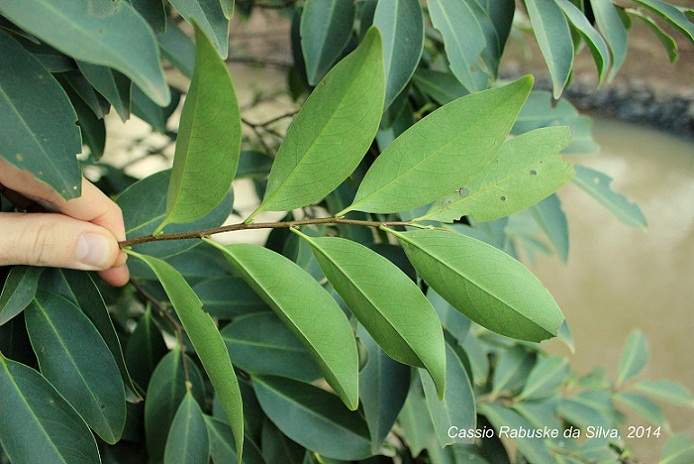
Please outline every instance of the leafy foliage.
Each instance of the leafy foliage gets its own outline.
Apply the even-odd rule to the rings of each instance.
[[[653,423],[648,433],[670,431],[657,400],[693,408],[692,392],[675,382],[639,378],[648,360],[648,345],[639,331],[630,335],[613,383],[600,372],[577,377],[564,358],[549,356],[539,342],[556,336],[571,346],[569,327],[552,296],[518,260],[518,249],[549,248],[533,233],[540,230],[563,261],[569,254],[568,226],[556,190],[571,179],[631,227],[647,225],[639,208],[610,187],[610,178],[561,155],[595,151],[589,121],[560,96],[570,80],[576,50],[583,41],[593,55],[600,81],[615,75],[626,55],[628,15],[645,21],[675,61],[674,32],[694,41],[691,13],[654,0],[638,0],[631,9],[607,1],[527,0],[521,10],[513,1],[391,0],[242,3],[231,0],[0,1],[0,157],[28,171],[69,199],[79,194],[81,140],[87,146],[82,163],[102,168],[101,184],[124,213],[132,282],[122,290],[108,288],[81,272],[16,266],[5,273],[0,305],[0,457],[13,463],[184,462],[299,463],[328,462],[511,463],[502,439],[512,441],[518,463],[620,462],[632,453],[618,431],[624,424],[620,406]],[[229,17],[268,7],[293,13],[291,39],[295,62],[289,73],[289,92],[301,106],[285,135],[268,123],[250,125],[256,138],[244,137],[233,82],[222,59],[228,55]],[[111,107],[124,120],[134,113],[177,142],[172,168],[137,181],[100,160],[105,141],[104,117]],[[516,16],[526,15],[550,70],[554,94],[533,90],[532,75],[509,82],[499,78],[499,65]],[[243,223],[220,227],[232,211],[231,181],[251,178],[263,200]],[[166,128],[179,96],[166,83],[161,56],[192,79],[176,133]],[[264,246],[241,243],[222,245],[210,237],[218,232],[273,228]],[[662,451],[662,463],[692,462],[692,440],[675,435]],[[609,432],[595,439],[573,440],[573,431],[599,425]],[[281,222],[254,223],[262,211],[289,211]],[[507,436],[510,430],[536,431],[554,429],[558,436]],[[184,20],[195,30],[195,46],[186,34]],[[591,5],[595,24],[584,11]]]

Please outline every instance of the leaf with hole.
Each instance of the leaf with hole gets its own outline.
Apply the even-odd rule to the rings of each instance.
[[[263,210],[290,210],[321,199],[337,188],[356,168],[371,144],[378,128],[382,113],[385,87],[383,61],[380,35],[377,29],[371,28],[357,49],[330,70],[306,101],[290,127],[279,149],[271,170],[263,202],[252,216]]]
[[[167,199],[167,210],[165,219],[155,231],[155,235],[170,223],[189,223],[204,217],[218,206],[228,193],[238,165],[241,137],[240,114],[232,80],[224,62],[219,57],[203,32],[196,27],[196,57],[195,72],[182,111]]]
[[[104,66],[96,65],[77,60],[77,64],[82,74],[97,91],[110,102],[120,117],[121,121],[125,122],[130,116],[131,80],[119,72]]]
[[[453,192],[434,203],[433,207],[420,220],[426,219],[447,222],[455,221],[468,214],[474,221],[482,222],[494,220],[512,214],[535,204],[548,196],[573,177],[574,171],[572,164],[558,154],[571,143],[571,138],[567,127],[551,127],[526,133],[505,142],[494,161],[488,165],[467,183],[461,185],[458,191]]]
[[[357,348],[351,327],[344,313],[326,290],[300,267],[288,259],[268,249],[248,244],[236,244],[224,246],[208,241],[219,248],[244,279],[273,310],[302,343],[319,366],[329,385],[333,388],[348,407],[353,410],[358,407],[358,359]],[[285,277],[292,276],[292,280]]]
[[[552,296],[532,273],[520,263],[505,253],[487,244],[466,236],[452,232],[437,230],[424,230],[404,232],[387,230],[398,238],[411,262],[425,281],[456,308],[474,321],[500,334],[519,339],[538,342],[556,335],[564,318]]]
[[[41,372],[70,403],[96,433],[106,442],[112,444],[119,441],[125,424],[126,414],[124,384],[113,356],[93,324],[73,302],[55,293],[39,291],[34,300],[25,312],[27,328],[34,351],[37,355]]]
[[[4,357],[0,354],[0,412],[3,419],[0,423],[0,443],[7,458],[17,463],[86,464],[92,464],[100,462],[98,449],[94,437],[83,420],[78,414],[43,376],[33,369]]]
[[[170,99],[170,93],[164,77],[163,70],[154,34],[145,19],[127,2],[113,2],[109,0],[27,0],[20,2],[1,0],[0,5],[0,13],[28,32],[75,59],[116,69],[129,77],[151,98],[159,105],[167,105]],[[139,46],[133,47],[133,42]]]
[[[369,169],[360,185],[353,204],[337,215],[353,210],[369,212],[386,213],[405,211],[435,200],[465,184],[491,162],[501,147],[531,89],[533,80],[531,76],[526,76],[507,85],[462,97],[438,109],[411,127],[390,144]]]

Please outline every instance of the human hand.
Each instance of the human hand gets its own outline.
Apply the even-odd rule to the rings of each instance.
[[[49,186],[39,181],[29,171],[19,171],[0,157],[0,184],[54,212],[44,213],[0,213],[0,265],[12,265],[17,264],[100,271],[99,275],[112,286],[123,286],[129,281],[129,273],[126,264],[127,255],[119,249],[118,241],[125,240],[125,228],[120,208],[95,186],[84,178],[82,182],[82,195],[78,198],[67,201]]]

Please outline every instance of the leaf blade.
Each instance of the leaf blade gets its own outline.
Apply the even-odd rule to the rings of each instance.
[[[179,406],[175,415],[168,436],[164,456],[164,464],[209,464],[209,439],[206,425],[202,411],[196,399],[188,392]]]

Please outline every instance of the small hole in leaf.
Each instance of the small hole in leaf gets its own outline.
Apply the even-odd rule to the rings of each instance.
[[[464,198],[468,196],[470,192],[469,191],[469,190],[465,188],[461,188],[457,190],[461,198]]]
[[[506,197],[502,195],[500,198],[501,201],[506,201],[507,198]]]
[[[537,175],[537,171],[535,170],[530,170],[529,174],[533,176]]]

